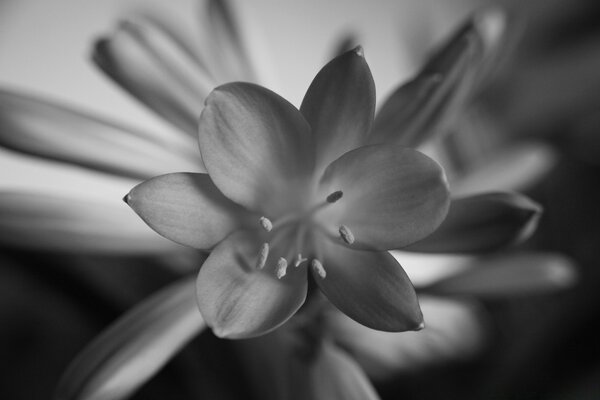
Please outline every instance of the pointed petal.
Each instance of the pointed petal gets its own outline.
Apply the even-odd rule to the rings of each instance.
[[[447,217],[437,230],[433,234],[403,250],[418,251],[416,252],[459,253],[465,253],[488,252],[519,243],[527,239],[534,231],[542,211],[541,206],[524,196],[514,193],[499,193],[488,193],[455,199],[451,203]]]
[[[376,117],[369,143],[393,143],[411,147],[417,147],[447,126],[456,110],[463,104],[472,87],[474,71],[481,61],[483,55],[481,26],[477,19],[470,19],[462,26],[441,46],[434,52],[415,78],[399,87],[384,103]]]
[[[379,330],[396,332],[422,329],[422,316],[414,289],[408,277],[398,262],[387,252],[373,252],[352,250],[325,240],[324,245],[324,267],[326,271],[326,278],[321,278],[313,271],[314,278],[321,290],[334,305],[351,318],[368,327]]]
[[[302,102],[301,111],[311,126],[315,143],[317,171],[321,169],[343,154],[364,144],[369,133],[374,116],[375,98],[375,87],[371,73],[363,55],[362,47],[358,47],[335,58],[321,69],[311,84]]]
[[[202,171],[200,157],[182,149],[176,140],[170,143],[146,133],[133,130],[66,107],[25,95],[5,90],[0,90],[0,145],[9,149],[106,172],[138,178],[146,178],[172,170]],[[188,143],[190,147],[194,144]]]
[[[251,210],[263,212],[270,217],[275,217],[288,206],[281,198],[301,201],[306,195],[303,184],[312,170],[312,158],[309,126],[298,110],[281,97],[267,89],[250,83],[231,83],[219,87],[213,91],[206,101],[206,106],[201,115],[199,126],[199,140],[203,159],[211,177],[222,192],[229,198]]]
[[[180,247],[160,237],[150,230],[124,205],[116,205],[74,198],[67,196],[53,196],[36,193],[2,191],[0,195],[0,245],[36,250],[84,253],[130,254],[143,253],[159,253],[181,251]]]
[[[288,268],[286,275],[279,280],[276,275],[276,264],[279,257],[287,257],[288,250],[285,244],[272,246],[266,265],[262,269],[255,266],[261,243],[260,238],[254,233],[243,232],[239,231],[230,236],[216,247],[202,266],[197,281],[197,294],[200,310],[207,323],[217,336],[229,338],[245,338],[261,335],[275,329],[286,321],[298,310],[305,300],[307,292],[307,279],[305,270],[298,268]]]
[[[309,383],[311,390],[311,394],[310,399],[319,400],[377,400],[379,397],[364,372],[355,361],[342,351],[332,344],[325,342],[320,348],[312,365],[309,366]]]
[[[245,219],[249,217],[245,210],[228,199],[216,188],[207,174],[175,173],[153,178],[142,183],[133,188],[125,198],[126,203],[155,231],[167,238],[181,244],[203,250],[210,249],[229,234],[242,225]]]
[[[535,253],[526,252],[477,261],[477,265],[456,275],[441,280],[428,287],[423,288],[424,292],[446,295],[469,295],[487,298],[504,297],[510,297],[518,295],[531,295],[565,289],[573,285],[576,280],[576,271],[571,261],[562,255],[547,253]]]
[[[198,334],[205,326],[195,303],[193,279],[187,278],[167,287],[141,303],[121,317],[90,344],[73,362],[59,383],[55,398],[61,400],[90,399],[126,399],[155,374],[188,342]]]
[[[443,170],[436,162],[419,152],[399,146],[389,145],[374,145],[363,147],[347,153],[331,164],[325,172],[319,187],[325,194],[339,190],[343,192],[343,198],[323,211],[324,221],[331,221],[333,225],[326,227],[336,236],[339,225],[345,225],[353,232],[355,239],[354,247],[384,250],[401,248],[425,237],[437,228],[446,215],[449,203],[448,187]]]
[[[99,40],[94,47],[93,59],[103,71],[140,101],[178,128],[192,136],[197,134],[197,116],[202,108],[203,101],[214,84],[201,68],[167,35],[156,26],[140,21],[124,21],[111,36]]]

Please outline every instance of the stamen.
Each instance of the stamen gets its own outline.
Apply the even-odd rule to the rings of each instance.
[[[265,266],[269,253],[269,243],[263,243],[260,248],[257,261],[256,266],[257,269],[261,269]]]
[[[298,253],[297,255],[294,263],[294,267],[299,267],[301,264],[302,263],[308,260],[307,258],[303,258],[301,253]]]
[[[337,190],[339,191],[336,191],[327,196],[326,201],[329,203],[334,203],[336,202],[343,197],[343,193],[341,190]]]
[[[288,264],[286,259],[282,257],[280,257],[277,262],[277,266],[276,273],[277,278],[280,279],[286,275],[287,269]]]
[[[347,226],[343,225],[342,224],[339,228],[339,233],[343,240],[348,244],[353,244],[355,240],[355,238],[353,234]]]
[[[261,226],[265,231],[269,232],[272,230],[273,226],[272,222],[267,217],[263,216],[261,218],[260,216],[259,222]]]
[[[324,279],[326,276],[326,272],[321,262],[317,259],[313,259],[311,262],[311,266],[321,279]]]

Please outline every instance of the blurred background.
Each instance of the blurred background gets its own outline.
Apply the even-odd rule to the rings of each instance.
[[[552,252],[568,257],[577,268],[578,283],[567,290],[527,296],[478,299],[451,299],[431,313],[442,320],[446,316],[456,336],[442,336],[440,346],[421,353],[402,349],[391,363],[355,354],[384,399],[600,399],[600,266],[600,43],[600,5],[594,1],[528,0],[437,0],[317,1],[231,1],[261,82],[298,106],[315,73],[346,43],[361,43],[376,83],[379,104],[400,84],[413,75],[435,46],[472,12],[487,7],[500,7],[507,12],[506,29],[500,48],[471,90],[467,106],[452,120],[444,137],[427,149],[439,156],[459,194],[473,192],[472,188],[522,191],[545,207],[538,231],[519,249]],[[132,305],[200,263],[201,256],[184,252],[169,256],[140,252],[78,251],[78,243],[70,250],[35,247],[40,240],[33,224],[31,235],[12,241],[3,238],[0,255],[0,398],[48,399],[66,366],[87,342]],[[140,12],[153,13],[198,37],[198,1],[118,0],[0,0],[0,87],[34,95],[164,136],[178,130],[151,112],[99,71],[91,60],[93,41],[113,31],[122,17]],[[261,398],[244,366],[244,345],[218,340],[207,331],[194,341],[133,397],[137,399],[172,398],[222,399]],[[120,198],[140,179],[118,178],[0,148],[0,184],[2,191],[23,191],[63,196],[69,199],[98,202],[98,219],[103,220],[103,206],[128,211]],[[458,256],[440,256],[402,262],[415,284],[439,278],[464,260]],[[11,219],[10,202],[0,206],[0,218]],[[122,229],[116,224],[105,229]]]

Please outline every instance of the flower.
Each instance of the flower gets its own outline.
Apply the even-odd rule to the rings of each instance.
[[[137,185],[126,197],[126,202],[157,232],[179,243],[204,250],[213,249],[198,274],[197,293],[200,312],[218,336],[236,338],[260,335],[280,326],[301,307],[307,297],[309,269],[317,285],[330,301],[352,318],[369,327],[389,331],[413,330],[422,328],[422,317],[413,287],[403,269],[386,250],[402,248],[427,236],[444,220],[449,204],[449,193],[443,170],[437,163],[421,153],[401,146],[385,144],[366,145],[374,116],[374,83],[362,51],[359,47],[335,58],[319,72],[310,87],[299,110],[270,90],[253,84],[237,82],[220,86],[209,95],[199,121],[200,152],[208,174],[175,173],[157,177]]]
[[[116,249],[125,254],[138,253],[164,255],[165,264],[173,264],[173,254],[181,255],[184,249],[160,238],[136,220],[133,214],[118,208],[118,204],[98,202],[132,182],[171,170],[203,171],[198,159],[190,157],[195,143],[190,135],[170,135],[152,134],[102,120],[72,109],[8,91],[0,105],[7,105],[3,119],[2,139],[7,147],[38,157],[62,162],[66,170],[80,175],[80,185],[74,190],[67,185],[61,185],[58,197],[39,196],[37,187],[3,196],[2,208],[10,218],[2,218],[3,240],[21,247],[66,252],[102,252],[112,254]],[[82,393],[119,398],[130,393],[152,376],[182,345],[205,327],[193,297],[188,295],[192,284],[183,282],[168,287],[126,314],[80,357],[64,380],[72,389],[66,389],[65,398],[76,398]],[[198,71],[196,48],[183,45],[169,29],[153,20],[122,24],[114,36],[99,42],[95,59],[109,75],[144,103],[181,129],[195,134],[195,118],[203,99],[198,96],[191,102],[181,84],[187,89],[196,82],[186,71]],[[421,74],[393,98],[404,112],[394,113],[394,107],[389,107],[394,124],[377,124],[390,130],[389,138],[402,141],[403,126],[418,136],[411,138],[415,147],[436,131],[429,122],[438,122],[454,102],[457,93],[464,93],[464,73],[470,69],[477,27],[470,24],[460,32],[471,39],[466,40],[460,35],[441,48],[437,58],[426,67],[427,73]],[[508,243],[537,212],[527,212],[510,201],[499,208],[509,215],[519,214],[500,235],[489,235],[494,229],[486,229],[486,246],[496,248]],[[102,183],[101,198],[91,193],[94,203],[65,201],[64,192],[70,189],[81,193],[91,182],[96,189]],[[338,363],[328,361],[329,366],[310,371],[322,381],[336,381],[327,374],[336,374],[343,382],[346,378]],[[209,21],[222,27],[220,40],[237,39],[228,29],[229,16],[216,12]],[[468,221],[476,221],[471,230],[482,229],[484,219],[468,214]],[[244,66],[243,61],[218,64],[217,73],[226,71],[228,65]],[[341,360],[328,349],[321,360]],[[497,210],[493,204],[484,198],[479,203]],[[200,54],[199,59],[213,61],[212,55]],[[133,227],[123,231],[114,229],[125,225]],[[255,228],[258,220],[253,219],[250,225]],[[446,230],[448,237],[457,236],[450,231]],[[58,187],[53,174],[51,183]],[[516,283],[514,277],[507,285]],[[72,246],[75,238],[79,246]],[[353,361],[346,357],[345,364]]]

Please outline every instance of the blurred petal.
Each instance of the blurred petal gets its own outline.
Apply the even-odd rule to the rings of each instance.
[[[435,51],[414,79],[402,85],[384,102],[376,117],[369,143],[393,143],[411,147],[417,147],[447,126],[454,113],[463,103],[471,88],[475,68],[482,59],[482,40],[478,25],[473,19],[469,20],[455,32],[450,39]]]
[[[311,84],[305,96],[300,109],[312,128],[316,153],[316,160],[317,170],[321,169],[343,154],[364,144],[369,133],[373,119],[375,103],[375,88],[372,76],[364,57],[362,48],[358,47],[335,58],[321,69]]]
[[[93,59],[103,71],[140,101],[174,125],[190,135],[195,136],[197,131],[197,116],[202,108],[204,98],[212,86],[208,78],[198,79],[204,74],[180,48],[158,29],[154,29],[150,24],[144,25],[139,22],[126,21],[122,23],[110,37],[98,40],[94,48]]]
[[[531,295],[565,289],[573,285],[576,280],[576,270],[571,261],[563,256],[557,254],[524,252],[488,259],[479,260],[470,268],[456,275],[441,280],[423,289],[424,292],[445,295],[469,295],[481,297],[509,297],[519,295]]]
[[[312,365],[308,366],[309,370],[309,383],[311,390],[311,395],[309,398],[315,400],[376,400],[380,398],[361,368],[357,365],[355,361],[333,345],[328,343],[323,343],[314,360]]]
[[[11,91],[0,90],[0,145],[10,149],[37,156],[107,172],[138,178],[146,178],[172,170],[202,171],[202,167],[198,156],[192,156],[190,151],[184,150],[176,140],[170,143],[146,133],[140,132],[111,123],[75,110]],[[194,144],[188,143],[190,147]]]
[[[451,192],[455,195],[463,195],[481,192],[498,190],[515,191],[527,189],[541,179],[555,167],[558,157],[556,153],[550,146],[540,142],[522,142],[497,150],[493,156],[488,158],[479,165],[475,165],[470,173],[462,177],[453,184]]]
[[[337,228],[342,224],[347,226],[353,232],[356,242],[351,246],[355,247],[384,250],[401,248],[425,237],[438,227],[446,215],[449,203],[448,187],[443,170],[436,162],[419,152],[399,146],[389,145],[373,145],[360,148],[347,153],[328,166],[321,181],[321,190],[329,194],[340,189],[343,193],[342,199],[322,212],[329,214],[325,220],[333,220],[336,226],[329,227],[337,237]]]
[[[494,251],[500,248],[516,244],[528,238],[536,228],[542,210],[540,206],[525,196],[514,193],[486,193],[453,200],[446,218],[439,228],[426,238],[404,249],[412,251],[423,252],[470,253]]]
[[[125,198],[126,203],[154,230],[165,237],[183,245],[206,250],[211,248],[242,224],[247,213],[244,209],[227,199],[216,187],[207,174],[175,173],[153,178],[142,183],[133,188]]]
[[[327,274],[325,278],[321,278],[313,271],[314,279],[320,288],[331,302],[344,313],[361,324],[378,330],[399,332],[409,330],[417,330],[421,328],[422,316],[415,291],[408,277],[398,262],[387,252],[356,251],[324,240],[324,260],[323,264]]]
[[[187,278],[169,286],[145,300],[120,318],[91,343],[73,362],[59,383],[55,399],[60,400],[91,399],[108,399],[115,400],[126,399],[155,374],[184,346],[200,332],[205,326],[195,302],[193,279]]]
[[[251,210],[262,212],[270,217],[276,217],[289,206],[282,198],[301,203],[306,195],[302,189],[313,167],[310,137],[310,128],[298,110],[285,100],[270,90],[250,83],[232,83],[218,87],[207,99],[206,106],[201,115],[199,126],[199,141],[203,159],[211,177],[219,189],[229,198]]]
[[[136,216],[124,206],[118,206],[102,202],[72,198],[68,196],[53,196],[37,193],[0,191],[0,229],[3,233],[0,237],[0,244],[28,249],[57,251],[71,253],[99,253],[116,254],[161,253],[181,250],[180,247],[160,237],[143,225]]]
[[[368,379],[358,365],[343,351],[334,344],[313,333],[307,333],[308,329],[298,329],[292,322],[266,335],[252,339],[236,341],[232,343],[249,378],[249,383],[252,387],[254,398],[269,400],[315,400],[378,399]]]
[[[234,8],[230,2],[225,0],[209,0],[204,2],[204,6],[201,10],[200,17],[200,25],[204,30],[204,38],[200,38],[206,47],[207,62],[212,63],[212,70],[219,82],[240,81],[258,82],[253,63],[250,59],[250,51],[245,43],[246,37]]]
[[[414,372],[429,367],[449,362],[466,360],[474,356],[483,346],[486,340],[485,317],[484,310],[472,302],[454,301],[421,295],[419,301],[422,308],[426,326],[423,330],[416,332],[405,332],[401,334],[377,331],[364,327],[340,313],[331,312],[328,316],[328,328],[337,342],[349,351],[369,376],[374,379],[384,380],[396,377],[398,372]]]
[[[207,323],[218,337],[233,338],[244,338],[261,335],[275,329],[286,321],[298,310],[305,300],[307,292],[307,279],[305,270],[300,268],[289,268],[286,275],[278,280],[275,270],[277,258],[287,256],[286,244],[272,246],[267,264],[262,269],[255,266],[261,244],[260,240],[255,234],[236,232],[218,245],[212,252],[201,268],[197,282],[197,296],[200,310]]]

